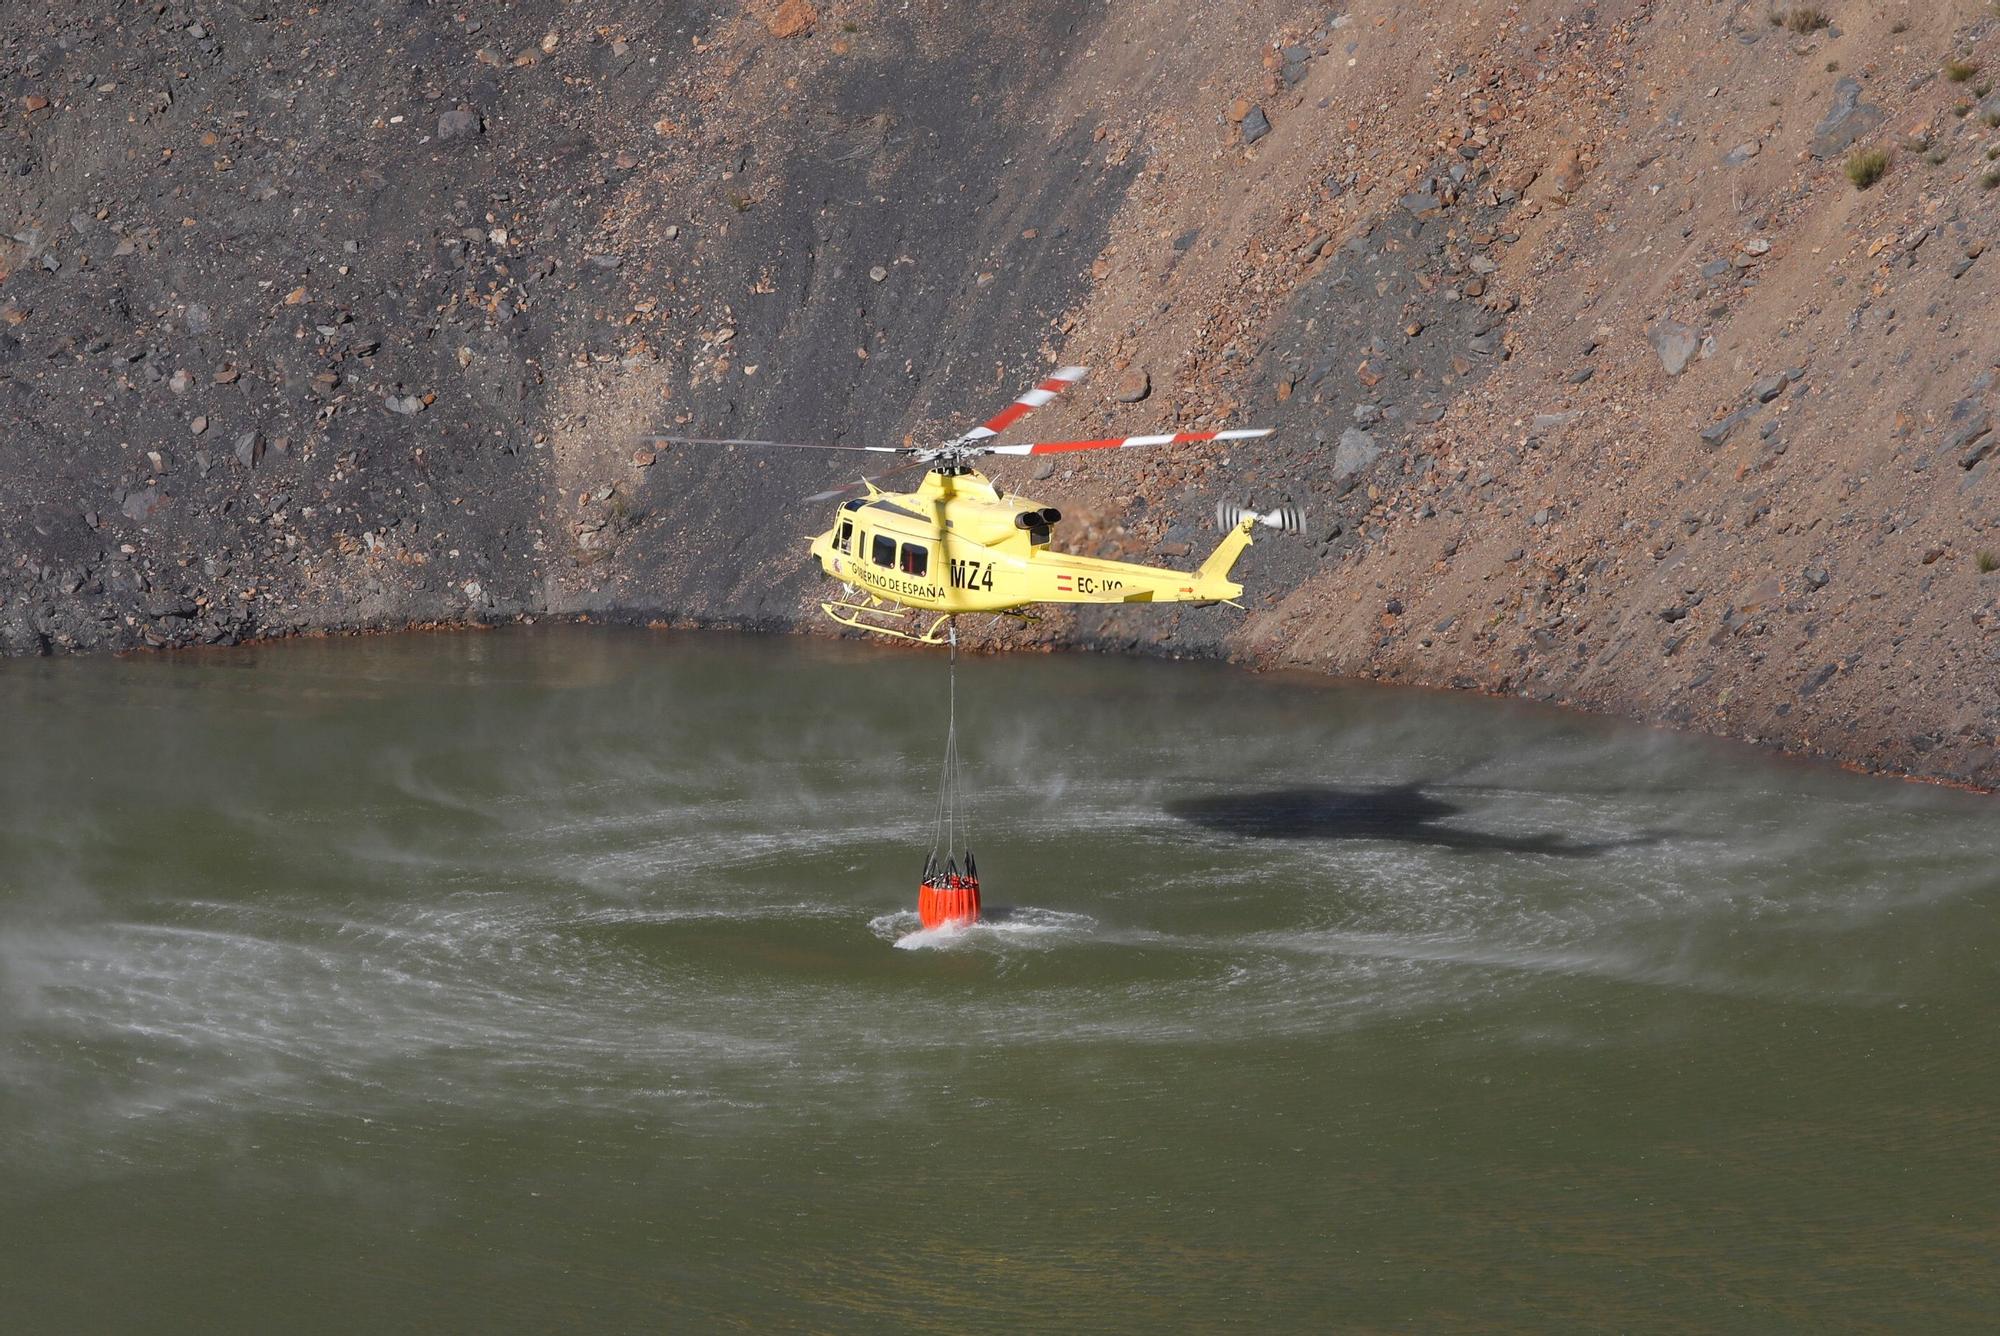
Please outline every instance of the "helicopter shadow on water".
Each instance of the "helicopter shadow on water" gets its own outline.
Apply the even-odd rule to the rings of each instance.
[[[1580,840],[1561,834],[1510,835],[1443,824],[1467,810],[1426,790],[1438,787],[1421,781],[1374,788],[1300,787],[1175,799],[1162,805],[1169,815],[1206,830],[1243,838],[1289,840],[1386,840],[1426,845],[1456,852],[1534,854],[1567,857],[1594,857],[1613,850],[1657,844],[1673,832],[1650,831],[1616,839]]]

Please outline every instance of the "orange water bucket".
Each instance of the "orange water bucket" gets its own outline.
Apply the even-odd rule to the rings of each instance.
[[[928,930],[949,926],[962,926],[977,922],[980,915],[980,892],[977,878],[951,875],[928,879],[919,886],[919,914],[923,927]]]

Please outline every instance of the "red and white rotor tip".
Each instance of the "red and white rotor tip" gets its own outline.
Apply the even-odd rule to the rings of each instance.
[[[1037,408],[1048,402],[1070,385],[1079,382],[1088,375],[1088,369],[1080,366],[1060,367],[983,424],[969,431],[952,443],[956,446],[987,439],[999,434]]]
[[[1260,438],[1271,434],[1271,428],[1249,428],[1198,432],[1149,434],[1124,437],[1050,442],[1037,442],[983,447],[983,452],[991,454],[1040,455],[1091,450],[1119,449]]]

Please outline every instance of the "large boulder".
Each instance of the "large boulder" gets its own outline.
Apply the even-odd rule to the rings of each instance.
[[[1344,481],[1357,475],[1374,463],[1383,453],[1371,434],[1358,428],[1351,427],[1344,430],[1339,437],[1334,458],[1334,471],[1336,479]]]
[[[1669,376],[1679,376],[1693,358],[1700,345],[1699,337],[1694,329],[1679,321],[1664,319],[1654,323],[1648,330],[1648,338],[1660,358],[1663,368]]]
[[[1842,77],[1835,86],[1832,103],[1827,114],[1814,129],[1811,153],[1816,159],[1827,160],[1842,154],[1883,121],[1886,113],[1878,106],[1860,102],[1860,84],[1853,77]]]

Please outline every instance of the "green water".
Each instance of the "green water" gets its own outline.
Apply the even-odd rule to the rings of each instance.
[[[960,666],[961,734],[991,924],[961,934],[919,935],[913,912],[942,738],[943,659],[851,646],[573,629],[288,644],[175,658],[0,663],[0,1307],[9,1331],[1408,1330],[1982,1330],[2000,1324],[2000,1067],[1994,1037],[2000,826],[1993,800],[1863,779],[1710,742],[1478,700],[1094,658],[975,659]]]

